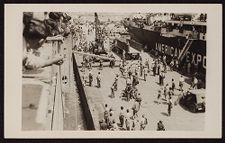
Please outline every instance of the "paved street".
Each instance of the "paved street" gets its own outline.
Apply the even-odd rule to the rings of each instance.
[[[154,77],[149,74],[146,82],[140,79],[140,83],[137,87],[139,92],[141,93],[142,101],[141,109],[138,113],[139,117],[144,113],[148,119],[148,124],[145,130],[156,130],[158,120],[162,120],[165,126],[166,130],[204,130],[205,113],[192,113],[186,110],[179,105],[173,105],[172,112],[170,117],[167,116],[167,105],[163,99],[161,104],[156,104],[157,97],[157,93],[160,88],[158,84],[158,76]],[[111,93],[110,87],[112,86],[116,73],[120,74],[118,67],[113,69],[105,66],[101,72],[100,70],[102,79],[101,88],[96,88],[96,76],[99,70],[95,67],[92,72],[94,76],[93,87],[86,86],[85,89],[88,99],[92,114],[96,125],[98,125],[98,121],[103,118],[104,104],[108,104],[113,110],[116,115],[115,118],[119,123],[118,115],[120,110],[120,106],[124,106],[126,109],[130,109],[130,112],[134,101],[128,101],[121,100],[120,96],[123,89],[125,89],[126,82],[124,78],[120,77],[118,83],[118,89],[115,93],[115,98],[108,97]],[[178,82],[180,77],[180,73],[168,71],[165,78],[165,83],[171,84],[171,80],[173,77],[178,88]],[[172,97],[172,101],[175,102],[180,92],[181,91],[175,90],[175,96]],[[142,56],[149,58],[151,64],[152,58],[146,54]],[[186,82],[184,85],[184,89],[186,89],[190,86]],[[76,56],[78,60],[78,65],[81,58],[82,57]]]

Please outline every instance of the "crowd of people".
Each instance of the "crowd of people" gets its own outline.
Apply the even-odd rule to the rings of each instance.
[[[126,110],[124,106],[121,106],[120,111],[114,111],[106,104],[104,108],[104,115],[103,119],[99,121],[101,131],[102,130],[144,130],[148,123],[146,116],[143,113],[140,117],[139,112],[141,107],[142,101],[142,96],[138,89],[137,85],[140,83],[140,80],[147,81],[149,75],[158,78],[158,84],[159,86],[158,93],[156,96],[157,100],[157,104],[165,103],[167,106],[167,116],[172,116],[172,108],[177,105],[179,99],[175,96],[175,90],[180,91],[179,95],[183,95],[185,91],[183,87],[185,80],[181,74],[179,81],[175,82],[175,80],[171,77],[171,83],[165,83],[165,79],[167,72],[172,69],[167,65],[165,56],[161,57],[153,59],[152,63],[150,63],[149,59],[145,59],[145,61],[140,58],[140,59],[136,61],[130,60],[132,61],[126,61],[123,57],[119,64],[119,68],[120,74],[116,74],[114,79],[110,88],[111,93],[109,98],[115,98],[115,92],[122,92],[120,98],[132,104],[132,108]],[[81,70],[85,71],[86,67],[88,70],[88,75],[82,74],[83,84],[89,83],[88,86],[93,86],[94,76],[92,72],[92,68],[90,61],[86,61],[87,66],[82,66]],[[96,87],[101,89],[101,81],[102,83],[101,75],[101,71],[104,70],[103,65],[103,61],[100,59],[98,71],[96,77]],[[125,90],[118,91],[118,82],[119,78],[124,78],[126,81]],[[163,121],[159,120],[157,124],[157,130],[161,131],[166,130],[164,126]],[[198,80],[195,76],[191,85],[189,89],[197,89]],[[119,114],[114,114],[114,112],[119,112]],[[81,64],[85,65],[84,63]]]
[[[34,13],[32,12],[24,12],[23,15],[23,64],[24,70],[28,69],[29,70],[33,70],[44,67],[49,66],[53,64],[62,64],[63,60],[63,56],[59,54],[55,55],[54,57],[50,57],[51,53],[49,53],[49,57],[45,59],[40,56],[44,53],[41,50],[42,45],[46,42],[48,36],[49,37],[54,37],[62,40],[63,42],[63,38],[68,36],[70,33],[71,21],[70,23],[71,18],[68,14],[60,12],[43,12],[44,20],[39,17],[35,17]]]

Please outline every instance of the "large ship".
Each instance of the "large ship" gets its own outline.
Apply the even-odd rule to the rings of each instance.
[[[166,56],[167,62],[169,65],[175,59],[179,66],[179,71],[185,73],[194,74],[198,74],[202,80],[205,80],[206,68],[206,26],[207,28],[206,19],[207,14],[189,14],[181,13],[183,14],[165,13],[150,13],[143,16],[138,16],[130,18],[125,18],[122,22],[132,38],[128,39],[130,46],[139,50],[143,50],[147,52],[156,57],[161,56]]]

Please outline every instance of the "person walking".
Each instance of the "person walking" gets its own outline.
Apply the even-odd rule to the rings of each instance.
[[[161,73],[158,75],[159,79],[159,85],[162,86],[162,78]]]
[[[168,116],[171,116],[172,103],[171,99],[169,99],[168,106]]]
[[[164,87],[164,95],[166,101],[167,99],[167,95],[169,86],[168,88],[168,84],[167,83]]]
[[[145,62],[145,66],[147,69],[147,73],[149,73],[150,72],[149,59],[146,59]]]
[[[174,94],[173,89],[172,91],[172,87],[169,87],[168,94],[170,100]]]
[[[158,61],[157,68],[157,75],[160,75],[161,70],[160,67],[160,63]]]
[[[91,69],[89,71],[89,86],[92,86],[93,79],[93,75]]]
[[[96,78],[97,82],[97,87],[100,88],[101,86],[101,73],[99,71],[98,74]]]
[[[145,67],[143,73],[144,71],[144,81],[146,81],[146,79],[148,71],[146,70],[148,70],[147,67]]]
[[[193,89],[197,89],[198,80],[195,76],[193,80],[192,87]]]
[[[164,83],[165,75],[163,71],[161,73],[161,86],[164,86]]]
[[[179,80],[179,85],[180,89],[178,90],[182,91],[183,89],[183,87],[184,79],[182,75],[181,76]]]
[[[101,58],[99,61],[99,70],[103,70],[103,62]]]
[[[157,103],[160,104],[160,101],[159,101],[161,97],[161,90],[158,90]]]
[[[119,75],[117,73],[115,79],[114,83],[114,87],[115,91],[117,91],[118,83]]]
[[[175,88],[175,83],[173,78],[172,81],[171,87],[173,92],[174,92]]]
[[[145,130],[146,127],[148,123],[148,121],[144,114],[143,113],[140,123],[140,130]]]
[[[157,75],[156,74],[156,63],[157,62],[153,61],[152,66],[153,76]]]
[[[114,85],[115,81],[111,87],[111,98],[115,98],[115,83]]]
[[[137,114],[140,109],[140,105],[138,101],[136,100],[138,99],[136,99],[132,107],[133,113],[133,118],[139,117],[138,116]]]
[[[144,67],[142,64],[143,63],[140,63],[140,77],[144,76],[143,75],[143,71]]]

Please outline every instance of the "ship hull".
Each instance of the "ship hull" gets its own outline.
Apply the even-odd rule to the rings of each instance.
[[[170,63],[173,57],[178,57],[179,54],[183,48],[187,40],[185,37],[178,36],[174,37],[167,37],[161,36],[161,33],[159,32],[148,30],[141,28],[130,26],[127,27],[125,26],[128,30],[131,36],[131,39],[143,45],[138,48],[143,48],[146,52],[150,52],[150,53],[155,56],[162,55],[160,56],[166,55],[167,57],[167,62]],[[198,73],[201,78],[201,79],[205,80],[206,68],[206,41],[200,40],[194,40],[190,48],[181,62],[179,66],[181,71],[184,73],[194,74]]]

